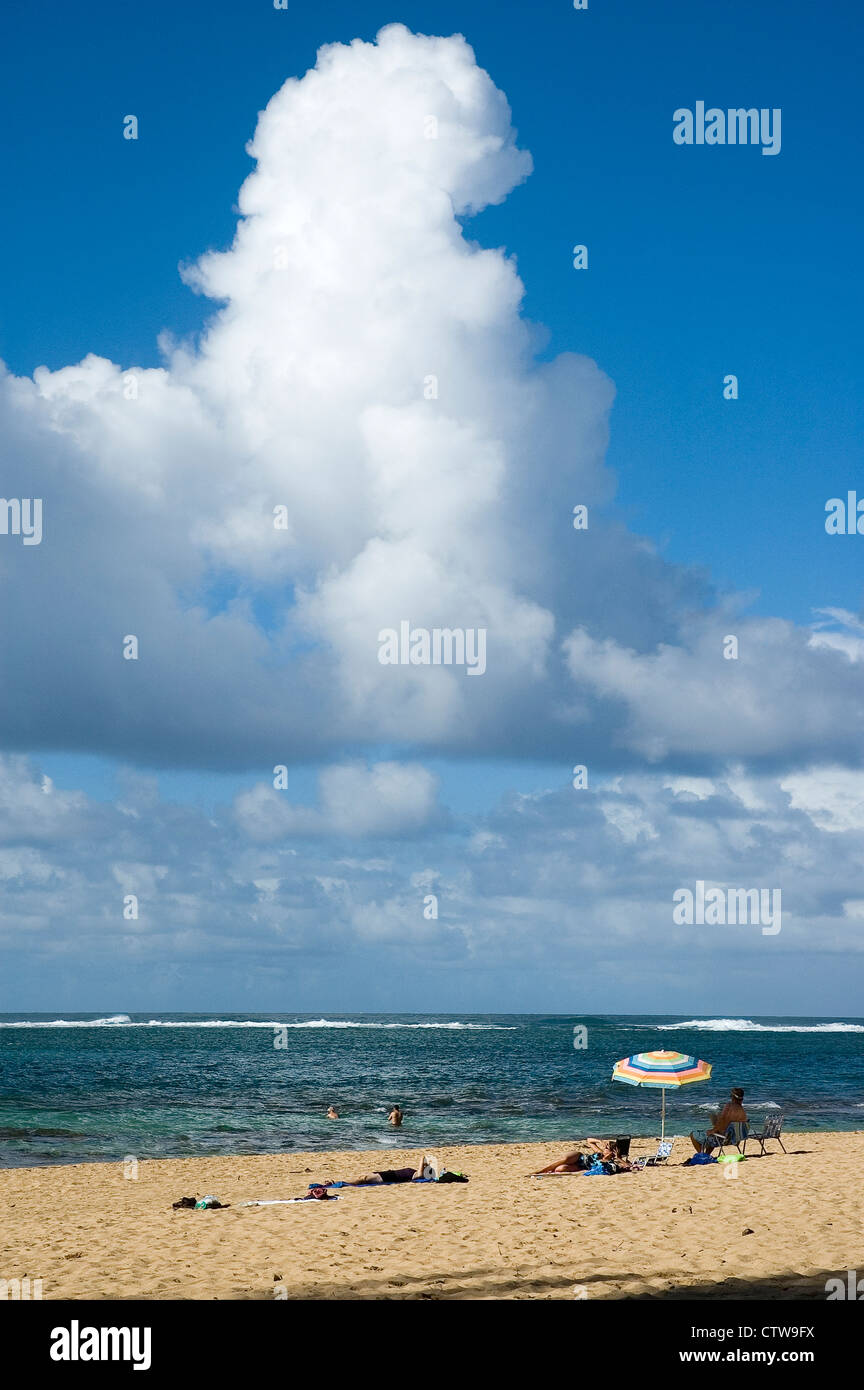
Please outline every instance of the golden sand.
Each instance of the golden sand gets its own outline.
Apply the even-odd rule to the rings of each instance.
[[[856,1269],[864,1275],[864,1133],[784,1135],[788,1156],[779,1151],[735,1165],[680,1166],[692,1150],[687,1139],[676,1141],[672,1166],[611,1177],[568,1176],[533,1179],[525,1175],[564,1153],[563,1144],[511,1144],[450,1148],[436,1152],[441,1164],[468,1173],[468,1185],[415,1184],[341,1191],[338,1201],[241,1209],[242,1200],[303,1195],[311,1178],[350,1178],[369,1170],[419,1162],[417,1150],[141,1161],[136,1179],[125,1178],[122,1163],[0,1170],[0,1279],[42,1279],[44,1299],[317,1299],[617,1299],[629,1297],[825,1298],[825,1279]],[[172,1210],[173,1200],[213,1192],[231,1210]],[[650,1151],[648,1141],[634,1140],[631,1156]]]

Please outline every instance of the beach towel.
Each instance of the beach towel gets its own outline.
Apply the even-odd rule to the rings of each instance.
[[[299,1202],[310,1203],[309,1197],[294,1197],[289,1199],[259,1199],[247,1201],[237,1204],[242,1207],[262,1207],[274,1205],[281,1205]],[[334,1194],[332,1198],[327,1197],[327,1200],[339,1200],[339,1196]]]
[[[713,1164],[718,1162],[717,1158],[709,1154],[701,1153],[695,1153],[681,1166],[700,1166],[708,1164]]]
[[[341,1181],[329,1183],[329,1189],[346,1187],[367,1188],[376,1188],[390,1186],[406,1186],[406,1183],[348,1183]],[[427,1183],[436,1181],[436,1179],[426,1177],[410,1179],[411,1183]],[[309,1188],[326,1185],[317,1181],[317,1183],[309,1183]]]

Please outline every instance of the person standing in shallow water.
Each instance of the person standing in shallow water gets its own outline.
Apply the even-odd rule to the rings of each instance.
[[[396,1103],[393,1107],[388,1116],[388,1122],[395,1127],[401,1126],[404,1117],[400,1106]]]
[[[340,1117],[338,1112],[332,1104],[331,1104],[328,1109],[326,1117],[329,1119],[339,1119]]]

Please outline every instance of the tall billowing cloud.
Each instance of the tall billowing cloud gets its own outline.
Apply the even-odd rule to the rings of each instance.
[[[263,766],[381,745],[470,754],[502,752],[571,758],[574,745],[597,762],[771,760],[861,756],[860,668],[850,650],[780,624],[737,622],[743,659],[736,665],[720,657],[724,627],[703,580],[664,563],[652,548],[596,512],[615,492],[604,462],[612,384],[591,361],[571,354],[538,363],[513,259],[466,238],[463,219],[504,198],[530,171],[530,157],[517,146],[507,104],[462,38],[428,38],[391,25],[372,43],[328,46],[302,80],[288,80],[261,115],[250,151],[257,164],[239,194],[240,219],[233,245],[184,269],[185,279],[214,302],[214,314],[198,344],[164,344],[164,367],[139,371],[94,357],[62,370],[0,380],[5,495],[44,499],[44,540],[37,548],[4,537],[0,717],[7,747],[65,746],[112,753],[131,761]],[[381,665],[377,634],[404,621],[425,629],[487,629],[488,653],[484,677],[470,680],[459,666]],[[570,525],[575,504],[589,507],[588,530]],[[138,661],[121,657],[125,635],[139,639]]]

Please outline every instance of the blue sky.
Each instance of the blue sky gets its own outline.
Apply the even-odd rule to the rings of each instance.
[[[15,378],[50,369],[50,429],[69,442],[69,458],[44,461],[56,479],[78,477],[79,451],[93,468],[84,497],[54,504],[68,531],[110,517],[87,544],[67,542],[51,576],[37,577],[29,552],[14,555],[15,577],[37,636],[10,635],[10,670],[28,670],[35,687],[9,685],[4,751],[29,755],[59,790],[115,817],[118,863],[163,858],[175,802],[194,857],[197,813],[226,818],[221,854],[248,855],[230,816],[282,760],[291,765],[291,806],[316,806],[322,770],[335,763],[409,761],[439,780],[435,798],[456,820],[415,825],[416,874],[438,855],[465,917],[479,910],[459,877],[466,844],[503,814],[517,854],[520,796],[537,798],[559,828],[572,763],[590,762],[602,784],[624,777],[629,840],[604,843],[611,873],[668,795],[717,800],[715,834],[725,834],[728,776],[753,779],[734,816],[754,815],[749,854],[783,778],[810,778],[785,800],[789,842],[759,869],[776,875],[786,852],[833,864],[839,840],[857,832],[856,792],[830,769],[853,779],[862,758],[856,617],[862,611],[860,538],[825,536],[824,501],[861,484],[861,435],[857,15],[851,4],[728,4],[721,11],[630,3],[499,5],[273,6],[218,2],[206,7],[88,5],[86,12],[18,10],[4,22],[3,168],[11,214],[0,227],[3,284],[0,355]],[[337,566],[352,582],[312,604],[312,655],[349,638],[352,618],[343,600],[359,587],[344,529],[286,572],[212,536],[243,534],[235,490],[255,448],[225,443],[245,407],[240,392],[215,433],[203,424],[191,451],[226,448],[213,494],[224,488],[226,510],[207,519],[209,544],[191,559],[199,482],[171,491],[186,452],[168,405],[147,451],[98,412],[83,424],[61,371],[92,353],[125,369],[165,366],[165,331],[195,357],[219,295],[195,293],[177,272],[234,240],[238,190],[255,166],[246,149],[261,111],[288,78],[303,77],[324,42],[367,41],[392,20],[424,34],[462,33],[509,104],[519,149],[531,151],[531,176],[500,172],[501,195],[478,213],[459,212],[465,238],[515,259],[538,365],[572,352],[592,360],[615,388],[605,445],[606,387],[580,368],[552,387],[536,490],[518,419],[508,428],[524,495],[538,511],[586,497],[600,526],[581,572],[568,581],[567,514],[551,550],[529,512],[514,590],[556,617],[560,638],[581,623],[588,643],[549,660],[591,670],[590,691],[544,694],[511,676],[468,716],[412,718],[397,700],[390,715],[321,706],[321,671],[304,687],[290,664],[309,634],[307,613],[264,658],[260,636]],[[681,148],[671,142],[672,110],[702,100],[714,105],[783,108],[783,151],[772,159],[751,148]],[[145,627],[163,662],[132,694],[101,666],[110,622],[95,610],[117,590],[116,622]],[[696,675],[715,636],[747,624],[753,663],[723,709],[712,712]],[[159,777],[160,807],[151,842],[130,848],[120,812],[128,769]],[[351,994],[335,967],[332,995],[362,1008],[375,975],[380,941],[361,926]],[[494,1007],[495,987],[470,996],[458,950],[435,998]],[[807,649],[807,626],[823,607],[845,613],[835,649]],[[162,938],[139,1003],[158,1005],[159,962],[209,948]],[[453,361],[477,363],[476,395],[488,384],[494,333],[469,349],[453,334]],[[600,987],[582,1005],[632,1009],[638,1002],[627,973]],[[525,865],[526,881],[505,896],[521,917],[554,868]],[[808,905],[809,920],[857,921],[852,892]],[[34,646],[48,614],[73,646],[53,665]],[[529,999],[508,985],[501,1007],[552,1007],[544,961]],[[848,1007],[833,957],[819,957],[824,1007]],[[387,803],[363,853],[398,858]],[[661,971],[646,1007],[695,1009]],[[327,836],[342,834],[333,810],[310,859],[307,886],[322,876]],[[254,672],[262,659],[284,666],[298,705]],[[226,625],[183,633],[180,614],[201,603]],[[25,435],[4,490],[28,472],[41,447]],[[155,451],[165,472],[121,505],[126,476],[142,479]],[[58,981],[50,971],[19,1006],[50,1007]],[[791,963],[782,969],[785,1005],[808,1012]],[[482,950],[503,978],[517,968],[494,935]],[[710,851],[717,874],[735,875],[734,844]],[[174,360],[174,380],[204,398],[210,388]],[[662,780],[715,777],[712,792],[664,787]],[[61,615],[61,576],[82,589],[69,618]],[[682,844],[674,884],[703,872]],[[841,935],[832,948],[857,970],[857,938]],[[138,141],[122,140],[122,118],[133,111],[141,122]],[[243,922],[243,893],[220,929],[230,936]],[[119,581],[113,567],[123,550],[141,573]],[[340,669],[354,692],[361,679],[346,646]],[[327,1004],[327,975],[298,1000]],[[589,270],[572,270],[573,244],[588,244]],[[738,375],[740,399],[723,400],[723,376]],[[335,161],[352,133],[327,130]],[[259,819],[237,813],[260,850]],[[279,852],[304,855],[292,839],[297,812]],[[109,1006],[80,985],[79,1006]],[[19,865],[9,883],[25,895],[27,870]],[[578,482],[564,483],[571,441]],[[171,689],[186,651],[197,659]],[[556,728],[576,709],[573,737]],[[280,352],[278,331],[260,351]]]

